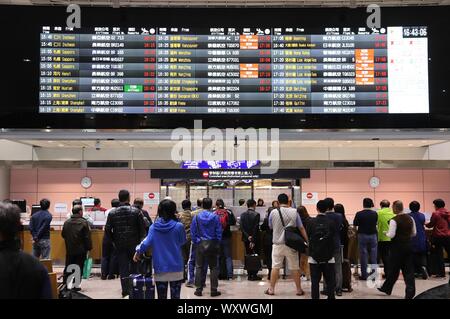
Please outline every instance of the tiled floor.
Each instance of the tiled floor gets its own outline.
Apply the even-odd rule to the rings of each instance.
[[[233,281],[219,281],[219,289],[223,294],[218,298],[240,298],[245,299],[249,298],[262,299],[280,298],[281,299],[307,299],[311,298],[310,291],[310,281],[303,282],[302,286],[306,293],[305,296],[299,297],[295,295],[295,287],[293,281],[289,279],[283,280],[281,278],[276,288],[276,296],[268,296],[264,294],[264,290],[268,287],[268,282],[264,280],[260,282],[250,282],[246,280],[246,276],[238,276]],[[97,299],[121,299],[120,279],[102,281],[97,273],[88,280],[83,280],[82,285],[82,292],[92,298]],[[403,298],[405,286],[403,280],[399,279],[391,296],[387,296],[380,293],[376,288],[368,286],[366,282],[353,280],[353,293],[344,293],[342,297],[336,297],[339,299],[384,299],[388,298],[395,299]],[[429,289],[443,284],[448,282],[448,277],[446,278],[433,278],[426,280],[416,279],[416,285],[417,295]],[[194,294],[194,288],[182,287],[181,297],[187,299],[199,299]],[[203,291],[205,292],[203,298],[210,298],[208,288]],[[208,278],[207,285],[210,283]],[[94,272],[98,272],[95,268]]]

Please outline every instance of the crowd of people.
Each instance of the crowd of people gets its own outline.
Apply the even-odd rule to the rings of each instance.
[[[316,205],[316,216],[312,217],[304,206],[295,208],[287,194],[280,194],[261,217],[256,207],[264,207],[264,201],[250,199],[239,204],[248,206],[237,222],[232,210],[227,208],[222,198],[214,201],[210,198],[198,199],[195,206],[187,199],[181,202],[182,211],[178,211],[176,203],[167,197],[160,202],[155,222],[143,208],[143,200],[137,197],[131,205],[130,192],[121,189],[117,199],[113,199],[109,210],[103,208],[97,198],[91,211],[105,212],[106,222],[102,247],[101,280],[120,278],[123,298],[130,294],[130,274],[144,273],[153,277],[159,299],[167,298],[169,289],[171,299],[180,299],[182,284],[195,289],[194,295],[201,297],[205,288],[208,268],[210,272],[210,296],[220,296],[219,280],[234,280],[231,248],[232,226],[239,225],[246,255],[261,257],[268,270],[269,287],[263,293],[274,296],[281,269],[289,274],[295,283],[296,295],[304,295],[302,280],[311,280],[311,298],[318,299],[322,293],[330,299],[352,291],[349,249],[349,238],[355,231],[359,248],[360,280],[375,280],[382,262],[385,281],[377,290],[390,296],[401,271],[405,281],[405,298],[415,297],[415,277],[426,279],[432,274],[438,277],[445,277],[444,248],[450,255],[450,214],[441,198],[433,201],[435,209],[428,224],[418,201],[411,201],[408,213],[399,199],[391,204],[387,199],[380,202],[380,209],[376,210],[372,198],[363,198],[363,209],[355,214],[352,228],[346,217],[344,206],[329,198],[319,200]],[[20,251],[20,215],[16,206],[9,203],[0,203],[0,275],[2,282],[0,297],[49,297],[48,276],[36,259]],[[69,265],[77,265],[82,271],[88,252],[92,249],[90,212],[83,214],[82,202],[78,198],[72,202],[72,211],[61,232],[66,244],[66,265],[64,281],[70,276]],[[50,226],[52,219],[49,199],[41,199],[40,204],[41,210],[31,216],[29,227],[33,242],[33,256],[43,259],[50,258]],[[246,267],[248,281],[262,281],[258,268]],[[304,249],[293,248],[290,242],[294,233],[304,241]],[[431,241],[426,238],[426,227],[432,229]],[[430,261],[430,249],[434,257]],[[319,288],[323,276],[323,286]]]

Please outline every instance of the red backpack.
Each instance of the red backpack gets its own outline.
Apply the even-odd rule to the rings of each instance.
[[[228,222],[229,214],[227,210],[223,208],[222,208],[220,209],[215,210],[215,213],[219,216],[220,222],[224,231],[227,228],[228,224]]]

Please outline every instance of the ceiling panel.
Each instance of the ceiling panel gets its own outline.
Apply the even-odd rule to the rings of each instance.
[[[84,0],[80,1],[70,0],[0,0],[0,4],[25,5],[66,5],[72,3],[89,6],[132,7],[256,7],[343,7],[366,6],[374,2],[373,0],[282,0],[214,0],[200,1],[196,0],[192,1],[186,0],[172,0],[168,1],[158,0],[151,1],[145,0]],[[450,4],[450,0],[385,0],[376,2],[376,3],[382,6],[437,5],[446,5]]]
[[[280,146],[282,149],[297,148],[338,147],[355,148],[387,148],[391,147],[395,148],[404,147],[422,147],[445,142],[445,140],[401,140],[367,141],[355,140],[341,141],[319,140],[299,141],[281,141]],[[50,140],[20,140],[18,142],[39,147],[52,148],[84,148],[96,148],[96,141],[57,140],[54,141]],[[171,147],[178,141],[154,141],[130,140],[128,141],[100,141],[101,148],[124,148],[128,147],[141,148],[154,148]],[[208,144],[205,140],[204,145]]]

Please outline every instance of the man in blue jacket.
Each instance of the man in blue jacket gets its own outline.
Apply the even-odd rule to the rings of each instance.
[[[223,231],[219,216],[212,212],[212,200],[209,198],[204,198],[202,204],[203,210],[196,216],[194,218],[191,225],[191,238],[196,247],[196,261],[195,284],[196,287],[195,296],[202,296],[203,285],[202,284],[202,276],[204,261],[206,260],[210,268],[211,294],[212,297],[220,296],[221,294],[218,290],[218,277],[219,273],[218,264],[219,249]]]
[[[52,220],[52,216],[48,210],[50,206],[50,200],[43,198],[40,203],[41,210],[35,213],[31,216],[29,227],[32,236],[33,242],[33,255],[37,258],[46,259],[50,259],[50,224]]]
[[[413,218],[416,226],[416,236],[412,238],[412,245],[413,257],[416,277],[420,275],[423,279],[428,279],[429,276],[426,268],[427,264],[427,240],[425,230],[425,221],[426,219],[424,214],[420,212],[420,203],[416,201],[412,201],[409,205],[410,211],[411,211],[409,215]]]

